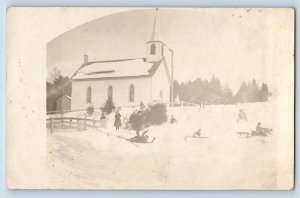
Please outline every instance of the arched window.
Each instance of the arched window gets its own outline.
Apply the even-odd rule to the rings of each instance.
[[[131,84],[130,86],[129,93],[129,102],[134,102],[134,85]]]
[[[156,51],[156,47],[155,44],[152,44],[150,48],[150,55],[155,55]]]
[[[91,103],[91,99],[92,93],[91,87],[88,87],[87,90],[87,101],[86,99],[87,103]]]
[[[161,88],[160,93],[160,100],[163,101],[163,90]]]
[[[108,100],[113,101],[113,88],[114,87],[110,86],[108,88]]]

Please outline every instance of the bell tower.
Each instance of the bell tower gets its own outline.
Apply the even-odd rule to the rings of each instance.
[[[163,50],[165,45],[162,41],[158,40],[155,40],[156,24],[157,18],[157,14],[158,10],[156,7],[155,14],[155,15],[153,27],[151,40],[146,43],[146,61],[149,62],[153,62],[160,61],[164,55],[163,52]]]

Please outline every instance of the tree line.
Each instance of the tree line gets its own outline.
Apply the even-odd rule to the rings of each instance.
[[[247,82],[242,82],[236,94],[234,94],[228,85],[223,86],[220,81],[218,77],[214,76],[209,80],[198,78],[192,81],[185,82],[180,84],[176,79],[173,83],[174,89],[174,101],[182,101],[194,103],[199,104],[230,104],[250,102],[263,102],[268,101],[269,97],[272,95],[269,91],[268,87],[266,83],[262,83],[261,87],[257,83],[255,79],[246,83]],[[49,72],[49,77],[46,83],[47,99],[47,111],[56,111],[56,100],[65,95],[71,96],[72,88],[70,79],[66,76],[62,76],[58,69],[54,68],[50,74]]]
[[[49,77],[46,83],[47,101],[46,100],[47,107],[46,105],[47,111],[56,111],[56,100],[65,95],[71,96],[72,87],[71,86],[71,82],[68,76],[65,77],[61,75],[60,71],[55,68],[54,68],[50,74],[49,73]]]
[[[174,89],[174,100],[178,102],[178,101],[182,101],[189,102],[197,104],[232,104],[250,102],[266,102],[272,94],[269,91],[268,87],[266,83],[262,83],[261,87],[257,83],[255,79],[246,83],[247,82],[242,82],[236,94],[234,94],[228,85],[223,86],[220,81],[218,77],[213,76],[210,80],[202,80],[200,77],[195,80],[180,84],[176,79],[173,83]]]

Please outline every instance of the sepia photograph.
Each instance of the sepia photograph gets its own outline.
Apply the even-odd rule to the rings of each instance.
[[[273,190],[293,189],[294,183],[294,24],[294,10],[287,8],[131,8],[127,9],[113,8],[114,12],[105,12],[107,8],[94,8],[104,16],[92,18],[75,26],[64,25],[65,30],[55,36],[45,39],[44,48],[46,54],[44,75],[39,72],[40,77],[38,83],[45,87],[43,106],[38,108],[44,113],[44,128],[39,132],[45,134],[44,157],[45,162],[46,188],[57,189],[141,189],[232,190],[236,189]],[[76,20],[78,8],[68,14],[64,14],[64,10],[73,8],[59,8],[58,20],[63,20],[68,17]],[[24,68],[27,61],[18,57],[15,68]],[[44,92],[34,93],[38,95]]]

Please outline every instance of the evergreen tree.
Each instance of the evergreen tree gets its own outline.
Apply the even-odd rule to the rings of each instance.
[[[272,94],[269,92],[267,84],[263,83],[260,89],[255,79],[247,83],[246,82],[242,82],[235,96],[232,91],[228,85],[223,86],[220,81],[218,77],[213,76],[209,81],[198,78],[193,81],[188,81],[187,83],[183,83],[179,84],[178,81],[174,81],[174,97],[179,96],[180,100],[200,104],[204,103],[215,104],[243,103],[248,102],[263,102],[268,101],[268,97]]]
[[[222,102],[226,104],[227,103],[231,103],[232,102],[233,94],[232,90],[227,86],[229,85],[226,85],[224,89],[224,94],[223,98],[224,102]]]
[[[180,90],[181,92],[180,87],[180,85],[176,79],[173,83],[173,101],[175,101],[176,96],[181,95]]]
[[[248,96],[247,91],[248,93],[248,88],[245,82],[243,82],[240,87],[238,91],[234,97],[234,101],[235,103],[242,102],[246,102],[248,101],[248,97],[246,96]]]
[[[270,92],[269,92],[267,84],[263,83],[260,90],[261,96],[261,101],[266,102],[264,101],[268,101],[268,98],[270,94]]]
[[[70,78],[62,76],[60,71],[56,68],[55,67],[49,75],[48,81],[46,83],[47,101],[47,111],[56,111],[56,100],[65,95],[71,96],[71,91],[72,91]]]
[[[255,79],[254,79],[249,83],[247,93],[248,102],[256,102],[260,101],[260,91]]]

